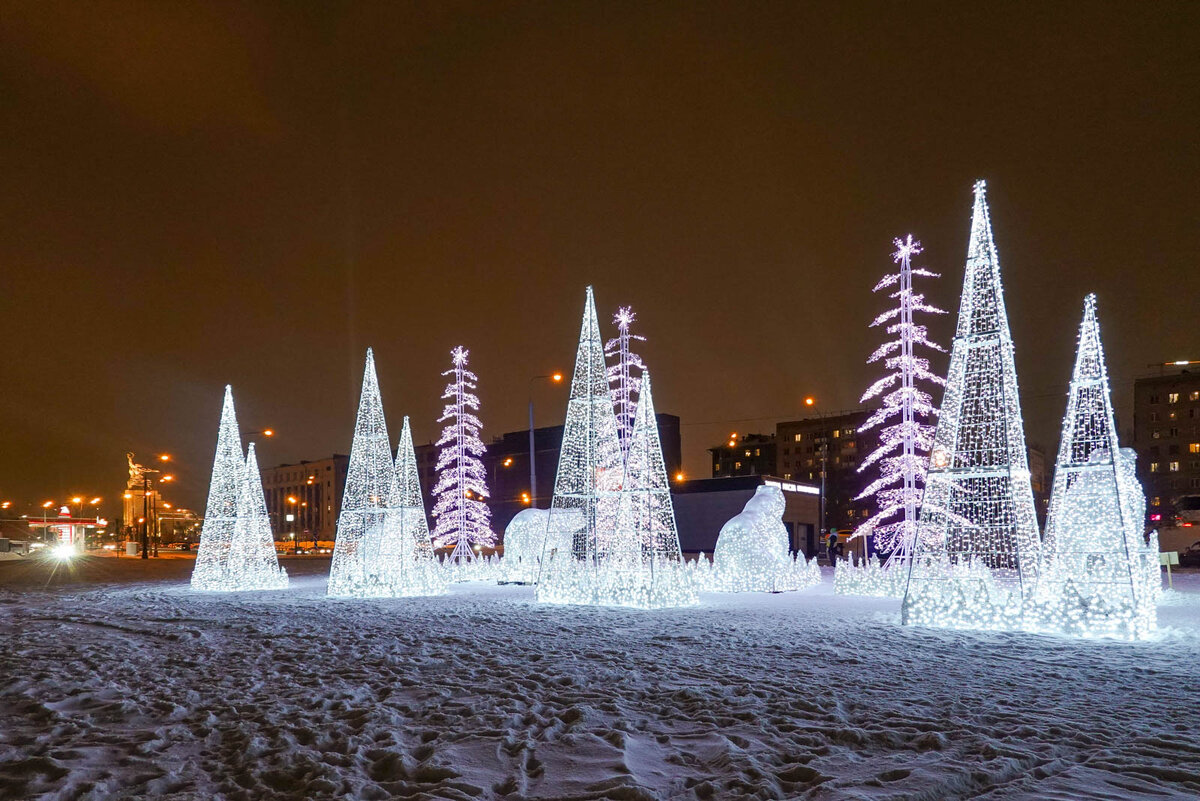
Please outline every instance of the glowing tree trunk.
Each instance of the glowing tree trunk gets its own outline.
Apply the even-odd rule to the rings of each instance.
[[[431,559],[433,554],[428,523],[426,516],[412,436],[409,417],[405,415],[396,456],[395,470],[399,494],[398,498],[399,530],[402,539],[408,539],[412,541],[413,555],[416,559]]]
[[[399,551],[396,516],[393,512],[398,500],[395,471],[377,379],[372,351],[368,349],[361,392],[341,509],[339,515],[327,594],[335,596],[393,596],[399,562]]]
[[[928,360],[914,352],[917,345],[944,352],[943,348],[928,339],[926,326],[914,324],[914,312],[941,314],[945,312],[926,303],[922,294],[913,293],[912,275],[936,277],[934,273],[910,266],[912,256],[921,252],[920,244],[909,235],[905,240],[893,240],[897,248],[892,257],[900,269],[885,276],[874,288],[875,292],[893,290],[888,296],[898,301],[898,306],[876,317],[871,326],[887,325],[886,332],[897,337],[881,346],[868,358],[868,364],[884,360],[888,375],[872,384],[860,399],[865,402],[882,396],[881,406],[858,430],[867,431],[882,425],[877,449],[867,456],[859,467],[859,473],[878,464],[878,477],[865,488],[857,499],[875,496],[879,511],[858,529],[855,536],[871,537],[876,551],[890,554],[888,564],[906,564],[915,538],[918,512],[934,429],[927,421],[936,415],[930,394],[917,387],[918,380],[944,385],[944,380],[930,372]]]
[[[490,527],[490,510],[484,499],[490,495],[481,458],[486,449],[479,436],[482,424],[476,413],[479,409],[479,399],[474,393],[479,378],[467,368],[469,352],[460,346],[451,352],[454,366],[442,375],[453,377],[441,397],[448,401],[438,422],[449,421],[437,443],[439,450],[437,465],[438,480],[432,492],[435,498],[433,542],[438,547],[455,546],[449,560],[456,562],[469,561],[472,555],[472,546],[491,547],[495,545],[495,536]]]
[[[244,470],[244,479],[238,505],[238,514],[228,568],[229,589],[250,590],[282,589],[288,586],[288,575],[279,565],[254,444],[250,442]]]
[[[1010,628],[1020,623],[1023,600],[1035,581],[1039,558],[1039,541],[1017,384],[1013,347],[1004,303],[999,263],[992,237],[984,181],[975,184],[975,201],[958,324],[951,351],[949,372],[932,451],[902,614],[905,623],[957,627]]]
[[[552,502],[547,519],[547,533],[543,542],[561,542],[567,538],[572,544],[570,549],[559,549],[542,559],[537,596],[539,600],[569,603],[590,603],[591,589],[579,590],[576,580],[581,570],[596,571],[602,555],[609,552],[618,508],[623,466],[616,419],[611,398],[592,289],[588,287]]]
[[[1044,563],[1039,592],[1043,627],[1075,634],[1105,634],[1133,637],[1143,636],[1156,628],[1156,587],[1160,587],[1157,553],[1150,553],[1142,536],[1146,500],[1134,473],[1135,453],[1119,446],[1094,296],[1086,297],[1056,467],[1043,551]]]
[[[191,579],[191,587],[196,590],[212,591],[229,589],[229,560],[238,518],[238,502],[243,489],[245,469],[231,387],[226,385],[218,433],[216,451],[205,515],[196,560]]]
[[[605,343],[605,357],[615,357],[616,362],[607,368],[613,403],[618,425],[618,432],[623,454],[627,452],[635,418],[637,402],[641,385],[641,374],[646,369],[641,357],[630,349],[631,341],[645,341],[645,337],[631,333],[630,328],[636,317],[631,307],[620,307],[612,321],[618,328],[618,336]]]

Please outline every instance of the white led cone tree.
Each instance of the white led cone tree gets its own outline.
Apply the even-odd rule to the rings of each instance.
[[[697,591],[689,573],[685,571],[656,416],[649,372],[643,371],[640,394],[625,460],[624,477],[620,495],[613,548],[608,555],[601,555],[599,563],[607,574],[598,587],[598,603],[653,608],[691,605],[698,602]]]
[[[1020,624],[1023,600],[1034,586],[1041,553],[1019,400],[1013,348],[1004,301],[999,262],[992,235],[984,181],[974,184],[974,206],[960,309],[943,400],[936,429],[901,617],[907,624],[973,628],[1013,628]]]
[[[896,337],[874,350],[867,363],[883,361],[888,374],[870,386],[860,400],[864,403],[880,398],[880,406],[859,429],[862,433],[881,426],[878,447],[864,459],[857,471],[862,472],[876,466],[878,475],[855,500],[874,496],[879,510],[856,531],[855,537],[870,537],[876,552],[889,554],[888,567],[905,567],[915,538],[930,447],[935,433],[931,420],[937,415],[930,394],[919,386],[918,381],[944,386],[945,380],[931,372],[928,359],[917,351],[918,347],[941,351],[946,349],[928,339],[927,327],[914,322],[914,313],[945,314],[943,310],[928,304],[922,294],[913,291],[913,276],[938,277],[935,273],[911,265],[912,256],[921,253],[921,244],[910,235],[904,240],[896,239],[893,259],[900,269],[883,277],[872,291],[888,291],[898,305],[875,318],[870,327],[885,326],[887,333]]]
[[[405,415],[403,419],[402,430],[396,453],[395,471],[398,490],[397,508],[399,515],[399,529],[401,537],[412,539],[414,559],[432,559],[434,555],[421,487],[409,417]]]
[[[537,595],[539,602],[598,604],[595,588],[599,564],[612,549],[621,488],[623,465],[616,418],[613,408],[592,288],[588,286],[551,507],[546,518],[547,533],[542,539],[544,553],[540,565]],[[560,547],[549,553],[545,553],[545,543],[568,543],[570,548]],[[591,579],[582,576],[583,571],[590,571]]]
[[[480,437],[482,424],[477,414],[480,404],[476,394],[478,377],[468,368],[469,352],[460,346],[451,351],[453,367],[442,375],[451,377],[441,398],[448,401],[438,422],[449,421],[437,443],[439,450],[436,468],[438,478],[432,493],[435,498],[433,512],[434,521],[433,542],[438,548],[454,546],[449,561],[458,562],[472,559],[472,546],[491,547],[495,546],[495,536],[490,525],[490,510],[485,500],[490,495],[481,458],[486,449]]]
[[[1145,636],[1156,628],[1156,602],[1160,586],[1157,547],[1149,548],[1142,536],[1146,500],[1134,472],[1135,453],[1119,446],[1094,296],[1086,297],[1057,460],[1043,548],[1043,565],[1037,595],[1037,627],[1085,636],[1106,635],[1134,638]]]
[[[440,576],[427,559],[423,565],[416,560],[414,542],[401,534],[400,492],[385,421],[372,352],[368,348],[362,389],[339,518],[327,594],[334,596],[383,597],[437,594],[445,589]]]
[[[628,305],[620,308],[611,321],[618,329],[618,336],[605,342],[605,356],[616,360],[607,368],[614,409],[617,418],[619,439],[624,454],[628,449],[636,414],[637,400],[641,387],[641,376],[646,368],[640,356],[632,351],[631,344],[637,341],[645,341],[645,337],[631,332],[631,326],[636,320],[636,314]]]
[[[279,564],[254,444],[250,442],[245,463],[243,485],[239,497],[237,517],[227,570],[230,589],[251,590],[285,589],[288,585],[288,576]]]
[[[229,561],[238,519],[238,506],[245,482],[245,468],[231,387],[226,385],[218,432],[216,451],[205,515],[190,586],[197,591],[224,591],[230,589]]]

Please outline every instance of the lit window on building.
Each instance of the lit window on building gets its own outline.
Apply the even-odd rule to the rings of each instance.
[[[1193,391],[1189,393],[1189,401],[1200,401],[1200,391]]]
[[[741,461],[736,461],[734,465],[734,469],[740,469],[742,465]]]
[[[803,437],[803,433],[796,433],[794,436],[794,441],[798,442],[802,441]]]
[[[1178,472],[1180,468],[1180,462],[1176,461],[1170,461],[1169,464],[1169,472]]]
[[[1149,466],[1150,473],[1155,473],[1159,472],[1160,468],[1160,462],[1151,462]]]
[[[1158,429],[1154,429],[1151,434],[1153,439],[1161,439],[1161,431]]]
[[[1175,404],[1179,402],[1180,396],[1178,392],[1173,392],[1168,394],[1168,403]]]

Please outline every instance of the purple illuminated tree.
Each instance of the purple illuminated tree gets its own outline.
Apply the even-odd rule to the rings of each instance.
[[[883,361],[888,374],[871,385],[861,398],[862,402],[881,397],[881,407],[871,415],[859,430],[866,431],[881,426],[878,447],[862,461],[859,473],[877,464],[878,475],[856,499],[875,496],[879,510],[858,528],[854,536],[871,537],[876,551],[891,554],[890,560],[908,558],[915,540],[919,512],[935,429],[930,421],[937,415],[930,394],[917,386],[917,380],[945,386],[945,380],[929,371],[929,360],[915,353],[916,345],[944,352],[944,348],[927,339],[927,327],[914,322],[913,313],[945,314],[942,310],[926,303],[923,295],[913,291],[912,276],[939,277],[935,273],[911,266],[911,258],[922,251],[920,243],[909,235],[904,240],[894,239],[893,261],[899,265],[898,271],[884,276],[874,288],[874,292],[891,290],[889,297],[897,301],[897,306],[876,317],[870,327],[885,325],[887,333],[896,337],[880,346],[868,359],[868,363]]]
[[[607,375],[618,425],[618,434],[623,454],[627,452],[636,414],[637,399],[641,386],[641,374],[646,369],[641,357],[630,349],[631,341],[646,341],[644,336],[631,333],[630,328],[637,316],[630,306],[619,307],[611,322],[618,328],[618,336],[606,342],[604,352],[605,357],[616,359],[616,363],[607,368]]]
[[[436,468],[438,479],[433,490],[435,501],[432,513],[436,523],[432,536],[435,547],[455,546],[450,558],[454,561],[471,560],[473,546],[489,547],[495,544],[495,536],[490,527],[490,511],[484,499],[490,495],[481,458],[486,449],[480,438],[479,399],[474,393],[479,378],[467,368],[469,351],[460,346],[451,352],[454,367],[441,375],[453,377],[445,388],[442,398],[448,401],[438,422],[449,421],[437,443],[439,450]]]

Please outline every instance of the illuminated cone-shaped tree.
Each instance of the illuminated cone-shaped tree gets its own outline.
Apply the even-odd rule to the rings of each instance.
[[[612,319],[618,330],[618,336],[605,343],[605,356],[615,358],[616,362],[607,368],[614,408],[618,424],[618,433],[623,453],[627,452],[636,414],[637,398],[640,392],[641,375],[646,369],[640,356],[631,350],[631,343],[635,341],[645,341],[645,337],[631,332],[630,327],[637,317],[630,306],[621,307]]]
[[[881,407],[873,413],[859,430],[867,431],[880,426],[879,445],[858,467],[860,473],[878,464],[878,477],[867,486],[857,499],[875,496],[878,507],[877,513],[859,527],[855,536],[871,537],[876,551],[890,554],[889,565],[907,561],[915,536],[923,486],[935,429],[929,422],[936,414],[930,394],[917,386],[919,380],[944,386],[945,380],[929,371],[929,360],[916,352],[917,345],[944,352],[943,348],[928,339],[926,326],[914,323],[915,312],[942,314],[946,312],[926,303],[923,295],[913,291],[912,276],[938,277],[935,273],[911,266],[912,256],[921,252],[921,244],[910,235],[904,240],[896,239],[893,257],[900,270],[884,276],[874,288],[874,292],[889,291],[889,297],[897,300],[897,306],[875,318],[871,327],[886,325],[887,333],[896,337],[879,347],[868,359],[868,364],[883,360],[889,374],[869,387],[860,400],[865,403],[881,396]]]
[[[928,625],[971,627],[1008,627],[1021,613],[1021,604],[1036,577],[1040,548],[1018,391],[1013,350],[983,181],[974,184],[975,198],[961,303],[945,390],[933,444],[903,610],[904,622]],[[989,593],[994,586],[1013,591],[1009,597],[979,601],[981,593]]]
[[[1146,563],[1152,560],[1151,576],[1157,580],[1157,553],[1149,554],[1142,535],[1146,499],[1134,473],[1135,453],[1119,446],[1094,296],[1086,296],[1056,467],[1043,549],[1044,559],[1039,596],[1046,604],[1042,625],[1071,633],[1140,636],[1155,628],[1155,591],[1146,585]]]
[[[621,491],[613,552],[609,556],[612,574],[602,586],[609,593],[600,600],[605,603],[657,608],[695,604],[699,600],[691,576],[684,568],[666,468],[657,423],[649,372],[642,374],[641,390],[625,463],[624,479]]]
[[[337,596],[369,596],[392,595],[398,569],[400,551],[397,518],[393,511],[398,499],[395,471],[377,379],[372,350],[368,349],[363,382],[338,523],[327,594]]]
[[[437,443],[439,450],[436,468],[438,479],[432,493],[435,499],[433,511],[434,522],[433,541],[437,547],[455,546],[449,560],[459,562],[471,559],[472,546],[490,547],[495,544],[495,536],[490,527],[490,510],[484,499],[490,495],[481,458],[486,449],[480,438],[479,399],[474,393],[479,378],[467,368],[469,352],[460,346],[451,351],[453,367],[441,375],[452,377],[441,398],[448,401],[438,422],[449,421]]]
[[[395,471],[399,494],[397,508],[399,516],[399,531],[402,539],[411,539],[414,557],[418,559],[431,559],[433,555],[429,528],[426,516],[412,436],[409,417],[405,415],[396,456]]]
[[[588,287],[552,502],[547,519],[547,534],[543,542],[571,542],[571,549],[559,548],[542,560],[537,600],[562,603],[595,603],[595,573],[604,555],[610,552],[618,508],[623,466],[616,419],[608,384],[607,374],[592,289]]]
[[[227,571],[230,589],[251,590],[282,589],[288,586],[287,573],[279,566],[254,443],[250,443],[244,469],[244,479],[239,497],[237,518]]]
[[[218,433],[216,451],[205,515],[191,583],[193,589],[211,591],[230,590],[229,565],[230,552],[237,524],[239,498],[243,489],[245,468],[231,387],[226,385]]]

